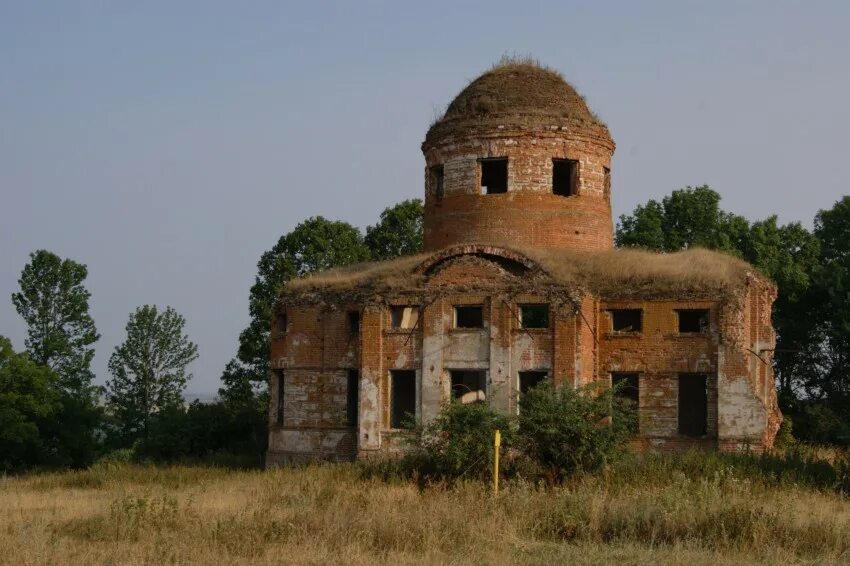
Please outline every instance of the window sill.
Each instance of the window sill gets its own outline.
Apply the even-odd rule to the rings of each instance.
[[[633,332],[608,332],[603,335],[606,339],[629,338],[643,338],[643,332]]]

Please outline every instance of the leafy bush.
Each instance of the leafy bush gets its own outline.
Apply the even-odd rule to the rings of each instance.
[[[506,478],[545,479],[554,484],[575,473],[597,471],[621,454],[634,422],[634,412],[627,402],[614,395],[610,388],[585,387],[577,390],[567,387],[556,388],[545,382],[520,397],[520,416],[508,415],[494,410],[484,403],[463,404],[454,402],[445,405],[433,421],[416,427],[410,438],[410,451],[400,459],[365,463],[363,469],[365,474],[391,480],[412,477],[424,482],[470,478],[488,480],[492,477],[494,458],[494,432],[498,429],[502,434],[502,456],[499,469]]]
[[[614,395],[612,389],[591,385],[576,389],[568,387],[554,387],[549,381],[545,381],[521,396],[520,401],[520,414],[518,420],[518,447],[525,455],[542,467],[548,480],[555,482],[577,472],[593,472],[601,469],[621,452],[629,435],[633,416],[625,401]]]
[[[235,406],[222,402],[204,404],[196,401],[187,408],[177,407],[162,411],[151,420],[148,436],[135,443],[137,461],[176,463],[201,462],[228,467],[262,467],[267,438],[267,426],[266,415],[262,407],[258,405]]]
[[[437,417],[426,425],[417,427],[411,440],[413,445],[409,454],[398,463],[402,474],[418,476],[422,480],[449,480],[463,477],[468,478],[486,479],[491,477],[494,463],[494,434],[496,430],[501,430],[503,447],[511,446],[514,424],[508,416],[492,409],[484,403],[463,404],[459,402],[452,402],[444,405]]]
[[[850,410],[844,410],[839,406],[829,406],[821,402],[812,402],[808,403],[800,403],[799,411],[793,415],[795,430],[799,432],[798,437],[809,442],[846,446],[850,445],[850,421],[844,415],[849,414]]]
[[[794,447],[797,442],[793,433],[793,422],[791,417],[787,415],[783,415],[783,420],[778,430],[774,440],[774,447],[778,449],[789,449]]]

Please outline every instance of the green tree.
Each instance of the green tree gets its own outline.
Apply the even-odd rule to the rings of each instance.
[[[375,225],[367,227],[365,241],[373,259],[378,260],[392,259],[399,256],[416,254],[422,251],[423,245],[423,229],[424,211],[422,201],[418,199],[410,199],[386,209],[381,213],[379,222]]]
[[[666,249],[665,220],[665,212],[662,204],[654,200],[650,200],[644,205],[638,205],[631,215],[621,215],[617,227],[615,236],[617,245],[621,247],[636,247],[662,251]]]
[[[745,218],[720,210],[720,195],[708,186],[688,187],[674,191],[659,203],[652,199],[643,206],[638,206],[632,215],[621,215],[616,232],[617,246],[630,247],[640,247],[662,251],[674,251],[695,247],[702,247],[721,250],[737,254],[749,231],[749,224]]]
[[[48,367],[56,373],[60,385],[66,392],[77,395],[89,395],[92,376],[90,367],[94,354],[94,343],[100,338],[89,312],[89,302],[90,294],[83,284],[87,276],[86,266],[58,256],[46,250],[38,250],[30,255],[30,261],[24,268],[19,280],[20,290],[12,295],[12,301],[18,313],[27,324],[26,346],[32,360]]]
[[[270,325],[273,307],[285,283],[291,279],[315,271],[337,267],[368,260],[370,255],[359,230],[346,222],[330,221],[321,217],[313,217],[297,225],[294,230],[281,237],[273,248],[262,255],[258,263],[258,272],[249,296],[249,312],[251,319],[249,326],[240,334],[238,358],[249,370],[251,374],[241,374],[256,381],[262,381],[266,379]]]
[[[26,354],[15,353],[9,340],[0,335],[0,471],[16,471],[46,462],[49,449],[42,429],[47,421],[54,419],[60,408],[54,373],[46,366],[34,363]]]
[[[815,321],[804,315],[812,309],[812,297],[809,291],[819,267],[819,242],[817,237],[797,223],[779,226],[775,215],[752,224],[748,236],[742,244],[741,255],[777,282],[778,296],[774,306],[773,321],[777,334],[777,347],[774,360],[780,400],[785,410],[792,409],[801,385],[813,368],[810,351],[817,336],[813,326]]]
[[[186,371],[189,364],[197,358],[197,347],[184,332],[185,319],[170,306],[160,313],[156,306],[144,305],[130,315],[126,328],[127,337],[123,343],[116,347],[109,360],[109,368],[112,378],[107,384],[109,405],[119,423],[125,440],[148,437],[152,418],[160,412],[183,406],[182,394],[191,375]]]
[[[819,321],[823,339],[821,343],[820,359],[823,372],[816,381],[807,384],[807,393],[825,396],[844,418],[850,418],[850,244],[850,196],[845,196],[830,209],[819,211],[815,219],[815,234],[820,242],[820,268],[816,276],[812,304],[817,306],[815,318]]]
[[[26,345],[31,360],[52,370],[58,378],[53,385],[58,388],[61,408],[56,418],[46,423],[40,431],[53,456],[52,466],[70,465],[78,468],[88,466],[96,456],[98,448],[97,431],[102,426],[102,412],[96,404],[101,388],[92,385],[93,374],[90,368],[94,353],[94,343],[100,338],[89,312],[89,292],[83,284],[87,276],[87,267],[43,249],[30,254],[30,261],[24,268],[19,280],[20,290],[12,295],[12,303],[27,325]]]

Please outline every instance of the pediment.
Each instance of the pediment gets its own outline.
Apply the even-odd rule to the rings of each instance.
[[[473,254],[455,256],[442,261],[431,269],[426,276],[427,286],[478,288],[512,286],[520,283],[524,275],[528,276],[528,269],[493,257]]]

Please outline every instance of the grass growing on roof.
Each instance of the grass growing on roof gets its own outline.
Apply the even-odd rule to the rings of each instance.
[[[535,287],[547,283],[585,291],[607,298],[635,298],[694,297],[719,298],[733,290],[743,288],[749,275],[762,277],[754,267],[742,260],[725,253],[698,248],[672,253],[659,253],[633,249],[618,249],[590,252],[567,250],[544,250],[506,246],[505,248],[523,254],[537,263],[543,269],[537,278],[525,280],[533,292]],[[355,292],[398,293],[424,291],[425,278],[413,272],[430,254],[420,254],[382,262],[368,263],[324,271],[289,282],[284,292],[290,300],[325,298],[331,299],[336,295]]]

